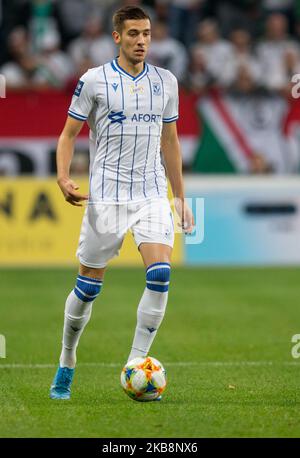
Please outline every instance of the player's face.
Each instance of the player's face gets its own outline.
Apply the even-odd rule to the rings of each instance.
[[[119,44],[123,54],[130,63],[136,64],[144,61],[150,44],[151,38],[151,28],[150,21],[147,19],[143,20],[125,20],[123,28],[122,33],[118,35],[119,42],[115,40],[117,44]]]

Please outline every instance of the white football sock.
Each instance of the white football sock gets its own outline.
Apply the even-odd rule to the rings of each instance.
[[[145,357],[148,353],[164,316],[165,310],[167,304],[168,292],[161,293],[149,290],[146,288],[140,301],[137,313],[137,325],[131,351],[127,361],[129,361],[137,357]]]
[[[60,358],[60,366],[63,367],[74,368],[76,364],[76,351],[79,341],[84,329],[91,317],[93,301],[100,291],[102,282],[96,281],[87,277],[78,276],[76,285],[67,298],[65,306],[65,313],[63,334],[62,347]],[[93,300],[88,301],[89,298]]]
[[[168,297],[168,289],[170,274],[170,266],[166,263],[158,263],[148,267],[147,272],[147,286],[145,289],[137,310],[137,324],[130,354],[129,353],[128,361],[129,361],[137,357],[145,357],[148,353],[162,321],[165,313]]]
[[[60,366],[65,367],[74,368],[76,364],[76,349],[78,345],[80,337],[91,316],[92,310],[92,302],[82,302],[75,294],[73,290],[69,295],[66,301],[62,348],[60,359]]]

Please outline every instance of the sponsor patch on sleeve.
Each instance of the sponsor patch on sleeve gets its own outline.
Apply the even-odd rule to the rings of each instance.
[[[81,93],[83,85],[84,85],[84,82],[80,80],[79,80],[75,89],[74,94],[75,95],[79,97]]]

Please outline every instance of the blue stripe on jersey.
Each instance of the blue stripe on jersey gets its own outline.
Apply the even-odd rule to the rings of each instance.
[[[162,84],[162,111],[164,111],[165,102],[164,85],[163,80],[161,76],[156,67],[154,67],[154,68],[160,79]]]
[[[119,200],[119,194],[118,196],[119,188],[119,168],[121,156],[123,140],[123,122],[121,125],[121,136],[120,147],[120,151],[118,160],[117,171],[117,176],[116,191],[116,195],[117,203]]]
[[[118,70],[115,65],[115,60],[113,60],[112,62],[111,60],[111,65],[114,71],[118,71]]]
[[[144,69],[138,76],[133,79],[137,82],[143,78],[148,72],[149,71],[149,67],[148,66],[146,62],[144,65]]]
[[[91,195],[91,190],[92,176],[92,170],[91,170],[89,182],[89,201],[92,200],[91,197],[92,193]]]
[[[121,125],[121,134],[120,151],[118,160],[117,171],[117,175],[116,194],[116,198],[118,202],[119,200],[119,170],[121,155],[122,151],[123,139],[123,122]],[[124,100],[124,95],[123,82],[121,73],[119,73],[121,87],[122,93],[122,109],[124,110],[125,105]]]
[[[102,132],[100,131],[99,133],[98,129],[100,129],[100,122],[96,125],[97,137],[96,141],[97,149],[98,149],[104,134],[105,130]]]
[[[138,128],[136,125],[135,141],[133,155],[132,166],[131,173],[131,177],[130,192],[130,196],[131,200],[133,199],[132,195],[133,183],[133,178],[134,163],[136,148],[137,140],[137,136]]]
[[[121,74],[119,74],[121,86],[122,94],[122,108],[124,111],[124,93],[123,86],[123,82]]]
[[[175,121],[178,120],[179,116],[178,115],[171,118],[163,118],[163,122],[166,123],[170,123]]]
[[[82,121],[86,121],[87,119],[88,118],[82,115],[80,115],[76,113],[71,110],[68,110],[68,115],[78,120]]]
[[[107,137],[106,150],[103,165],[102,182],[102,199],[104,199],[104,182],[105,166],[106,158],[108,153],[109,139],[109,129],[110,125],[108,125],[107,132]]]
[[[110,106],[109,97],[109,92],[107,79],[105,69],[105,64],[103,67],[103,71],[106,85],[106,90],[107,100],[107,104],[108,110]]]
[[[156,164],[158,152],[158,148],[160,144],[160,141],[161,133],[160,131],[157,137],[157,144],[155,150],[154,168],[155,180],[156,187],[158,195],[160,195],[160,194],[157,181],[157,179]]]
[[[143,78],[148,71],[148,66],[145,62],[144,67],[144,68],[140,74],[135,77],[134,77],[127,72],[118,64],[117,59],[114,59],[111,63],[111,65],[115,72],[116,71],[117,71],[124,76],[130,77],[129,78],[133,81],[137,81]]]
[[[148,80],[149,84],[150,94],[150,109],[152,112],[153,106],[152,91],[151,82],[149,76],[147,75]]]
[[[165,118],[163,118],[163,121],[169,121],[175,119],[179,118],[178,117],[178,115],[176,115],[171,117]]]
[[[149,150],[150,141],[151,133],[151,126],[149,126],[148,142],[147,149],[146,157],[145,161],[145,165],[143,173],[144,177],[143,184],[143,190],[144,196],[146,199],[146,172],[145,174],[146,169],[148,156]]]

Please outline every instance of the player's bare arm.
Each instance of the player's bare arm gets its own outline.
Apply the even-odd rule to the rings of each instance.
[[[176,123],[172,122],[173,123],[164,123],[162,131],[161,144],[162,153],[164,158],[167,173],[171,186],[174,198],[175,207],[181,221],[182,227],[186,233],[191,233],[194,225],[194,218],[191,210],[185,202],[184,199],[184,189],[182,173],[182,160],[179,139],[178,139]]]
[[[66,201],[75,206],[83,206],[79,202],[89,199],[87,195],[83,195],[77,192],[79,186],[72,180],[71,180],[69,175],[70,167],[74,151],[74,146],[76,138],[80,131],[84,123],[85,122],[68,117],[66,123],[58,141],[56,160],[57,164],[57,182],[64,196]]]

